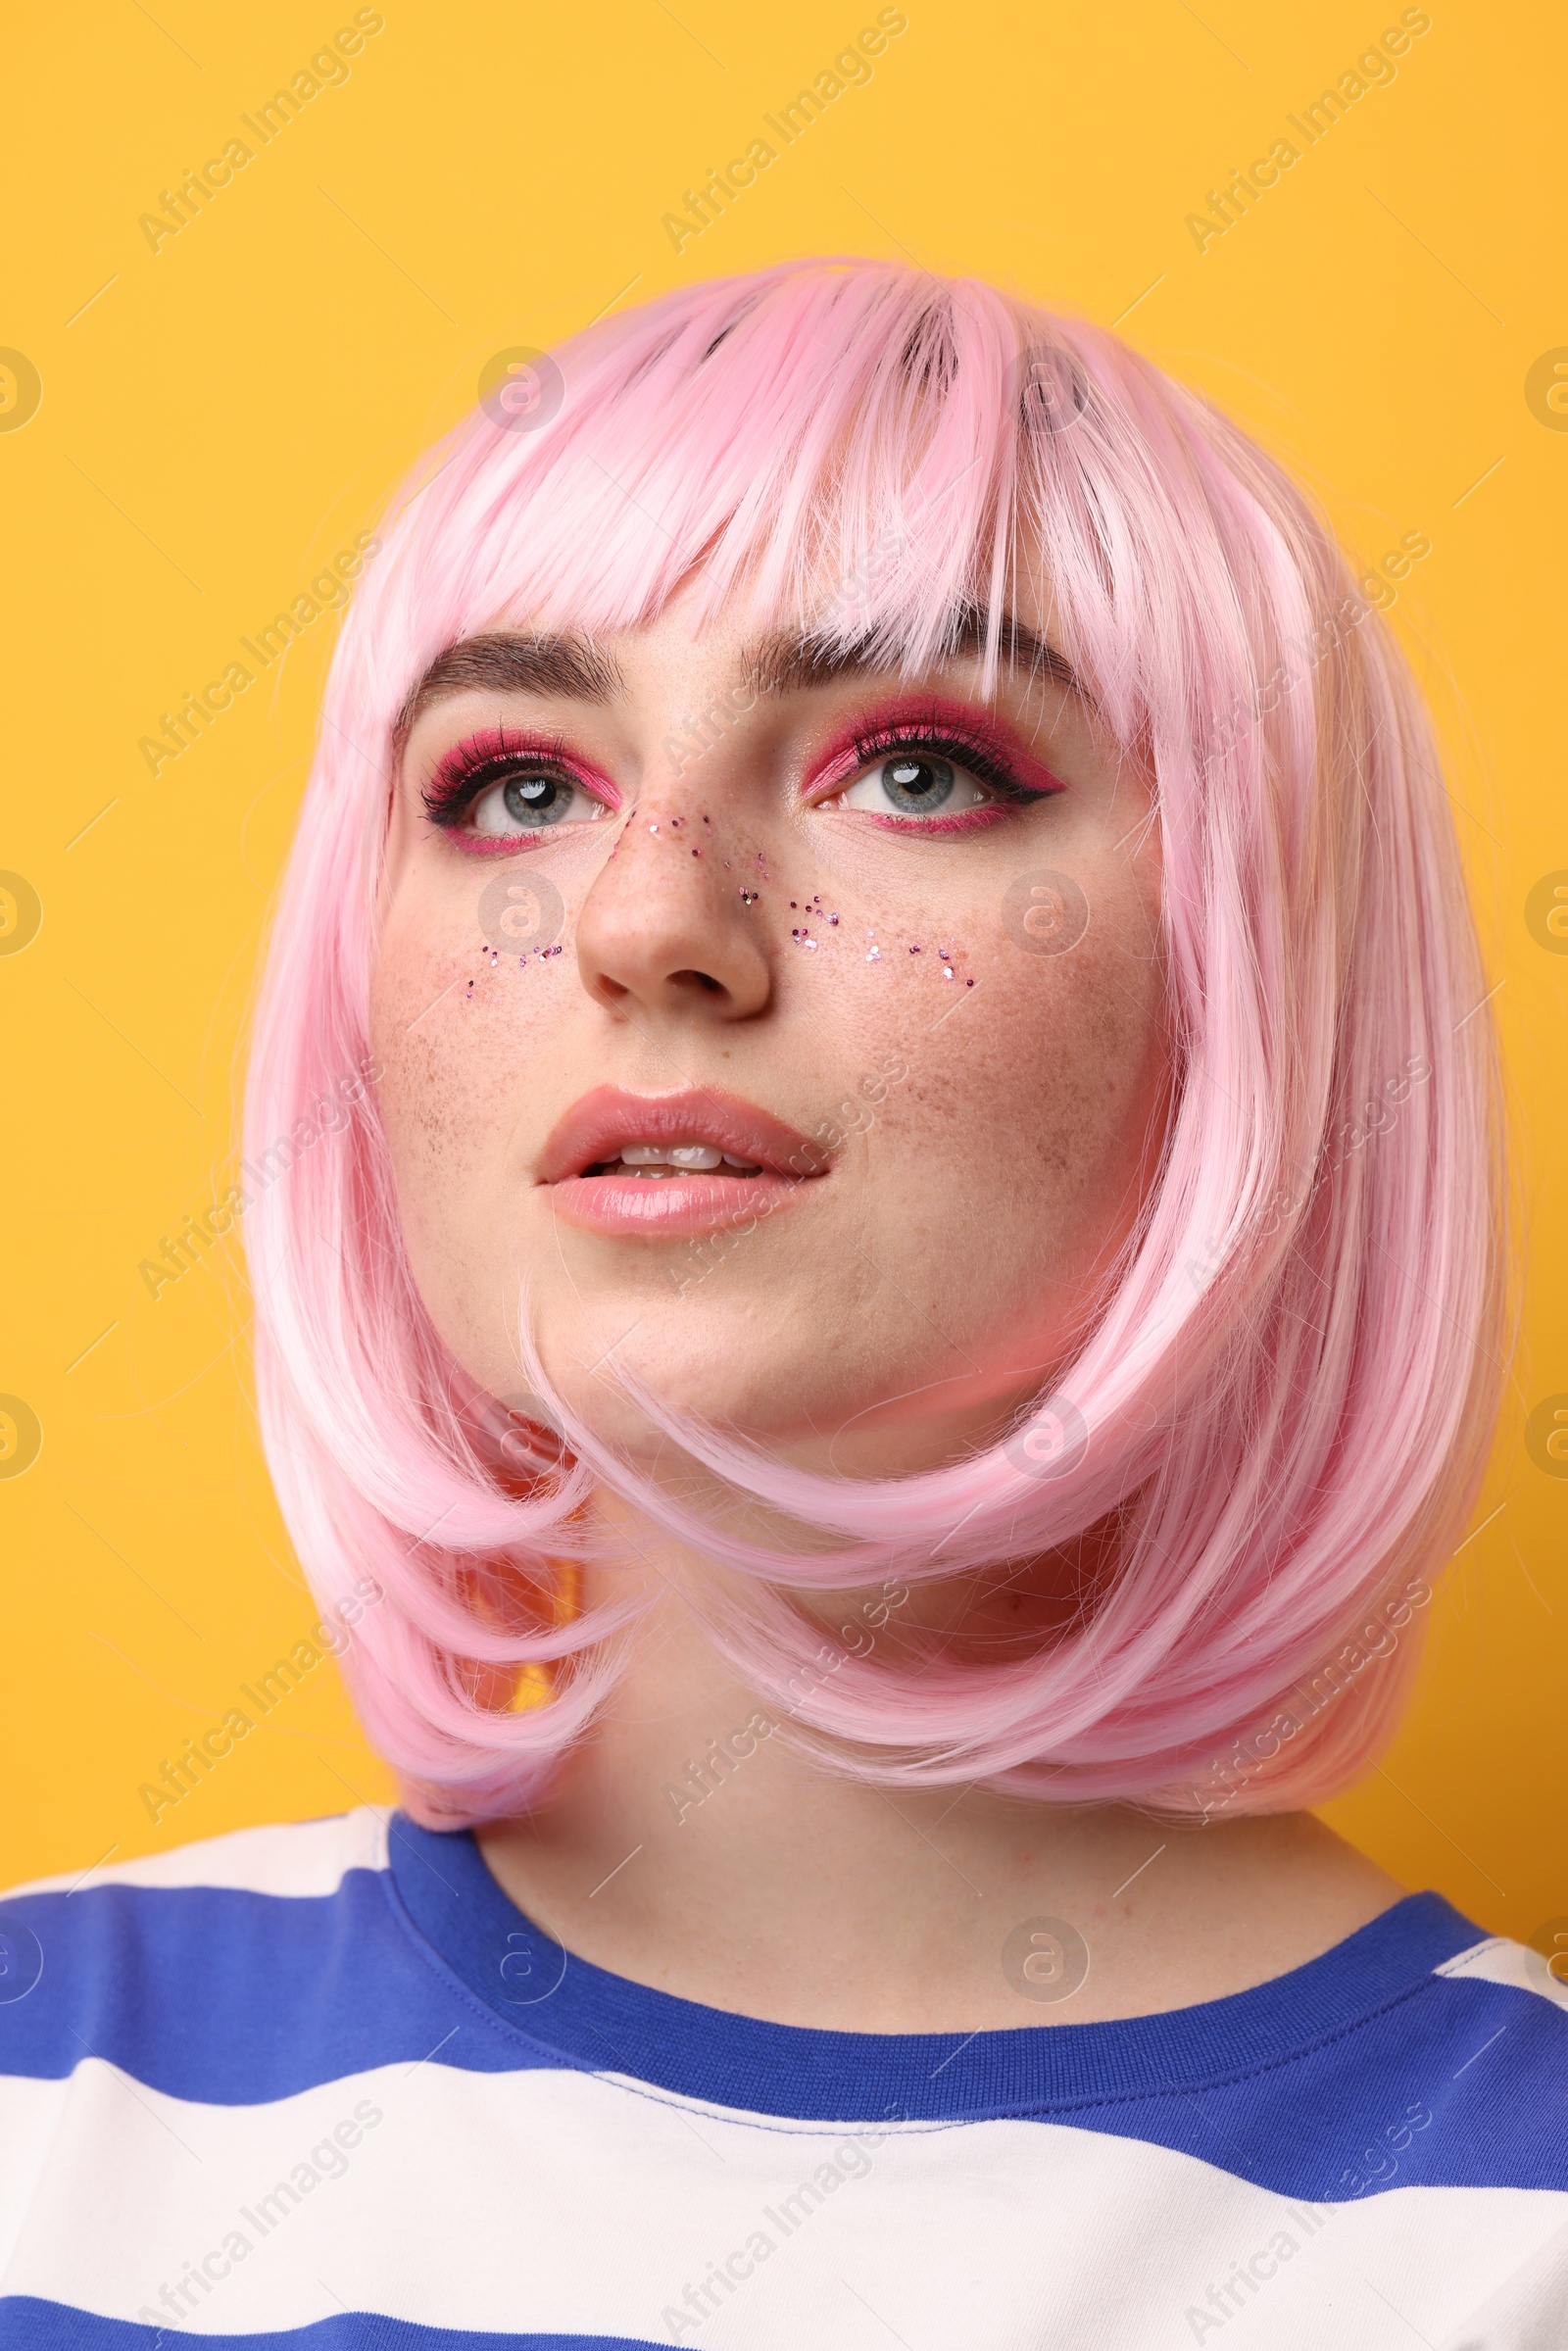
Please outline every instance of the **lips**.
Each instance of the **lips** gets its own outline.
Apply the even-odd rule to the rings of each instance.
[[[717,1090],[696,1089],[661,1096],[642,1096],[604,1086],[581,1098],[552,1131],[539,1159],[539,1182],[551,1191],[553,1208],[568,1221],[601,1232],[658,1234],[692,1232],[773,1212],[831,1164],[822,1147],[756,1105]]]

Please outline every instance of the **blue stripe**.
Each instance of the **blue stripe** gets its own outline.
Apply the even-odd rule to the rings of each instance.
[[[434,1835],[399,1822],[392,1871],[350,1870],[333,1895],[289,1897],[210,1887],[104,1887],[14,1898],[0,1914],[35,1935],[43,1973],[22,1998],[0,1999],[0,2072],[60,2080],[90,2052],[175,2098],[230,2106],[273,2101],[362,2071],[433,2057],[442,2068],[500,2073],[548,2067],[623,2074],[651,2087],[754,2115],[818,2123],[1039,2118],[1162,2146],[1289,2196],[1340,2201],[1405,2183],[1568,2189],[1568,2013],[1526,1990],[1431,1973],[1479,1934],[1435,1894],[1411,1896],[1320,1958],[1247,1993],[1167,2014],[1098,2025],[1046,2024],[976,2034],[864,2034],[783,2027],[688,2003],[567,1957],[502,1893],[468,1834]]]
[[[148,1888],[119,1886],[15,1898],[0,1909],[0,1927],[20,1919],[35,1935],[43,1957],[42,1977],[24,1998],[0,2003],[0,2073],[61,2080],[91,2053],[171,2096],[226,2106],[278,2100],[362,2070],[425,2058],[444,2040],[440,2062],[474,2071],[512,2070],[558,2061],[506,2035],[471,2000],[457,1998],[399,1913],[384,1871],[352,1870],[330,1897],[284,1897],[210,1887]]]
[[[1291,2058],[1204,2089],[1085,2110],[1057,2109],[1051,2119],[1157,2143],[1292,2199],[1342,2204],[1410,2185],[1568,2189],[1568,2016],[1532,1993],[1508,1986],[1433,1978],[1422,1991]]]
[[[472,2331],[429,2327],[367,2313],[341,2313],[299,2328],[277,2331],[213,2334],[171,2324],[167,2328],[105,2318],[57,2303],[24,2296],[0,2297],[0,2351],[162,2351],[176,2343],[211,2347],[243,2346],[245,2351],[669,2351],[668,2341],[656,2345],[643,2338],[590,2334]]]

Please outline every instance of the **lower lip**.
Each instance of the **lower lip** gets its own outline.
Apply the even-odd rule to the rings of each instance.
[[[587,1231],[651,1238],[676,1237],[738,1225],[770,1214],[798,1197],[809,1180],[762,1173],[753,1177],[707,1175],[644,1178],[609,1174],[564,1179],[547,1188],[556,1213],[564,1221]]]

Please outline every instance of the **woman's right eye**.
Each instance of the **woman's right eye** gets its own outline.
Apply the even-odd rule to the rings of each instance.
[[[610,813],[605,804],[568,778],[545,768],[524,767],[481,790],[470,805],[464,829],[484,839],[498,839],[538,832],[564,822],[595,821]]]

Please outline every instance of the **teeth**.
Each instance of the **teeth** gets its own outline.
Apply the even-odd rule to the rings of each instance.
[[[618,1156],[624,1166],[647,1171],[650,1175],[685,1172],[711,1172],[724,1164],[748,1175],[760,1172],[758,1164],[710,1145],[663,1146],[649,1144],[635,1144],[622,1147]]]
[[[645,1144],[622,1147],[620,1156],[624,1164],[649,1166],[666,1164],[685,1169],[707,1171],[721,1165],[723,1154],[716,1147],[698,1145],[668,1147]]]

